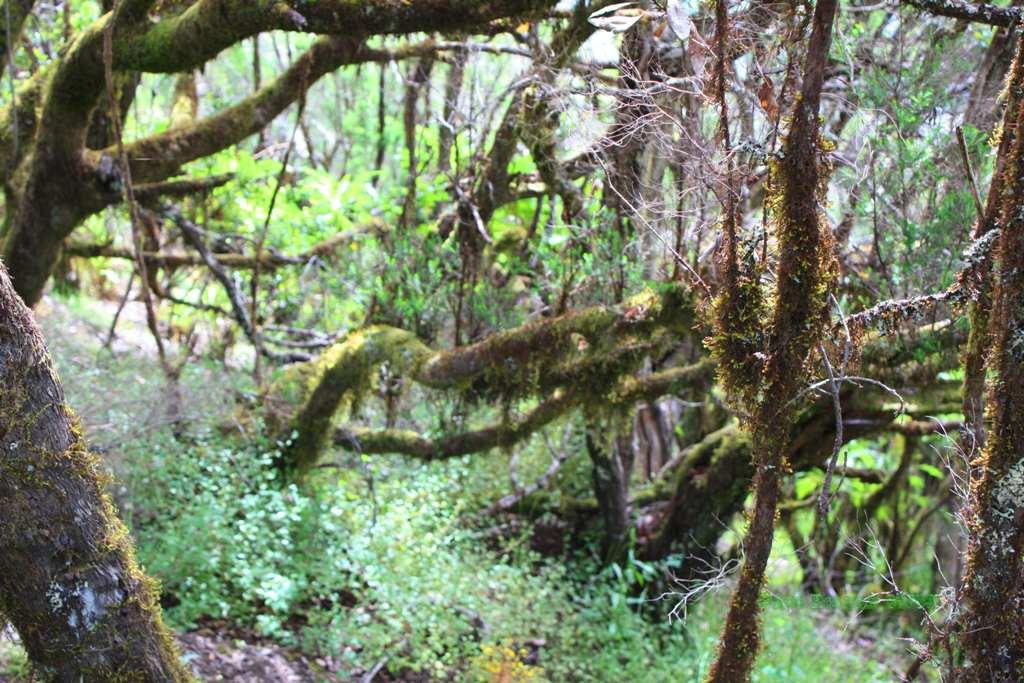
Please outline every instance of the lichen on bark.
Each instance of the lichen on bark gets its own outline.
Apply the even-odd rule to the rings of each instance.
[[[963,585],[964,604],[960,629],[964,660],[956,673],[958,680],[1003,683],[1020,680],[1024,672],[1024,274],[1024,133],[1024,41],[1020,41],[1008,81],[1008,100],[1000,148],[1006,155],[998,164],[1004,176],[997,181],[1001,186],[1000,232],[995,265],[993,302],[988,331],[992,346],[987,366],[994,376],[988,400],[992,424],[986,445],[971,464],[977,476],[973,477],[968,515],[969,535],[967,570]]]
[[[0,610],[17,630],[30,659],[43,679],[60,681],[97,680],[108,681],[184,681],[192,679],[179,660],[177,650],[161,618],[156,584],[139,569],[127,530],[118,519],[106,491],[108,481],[97,458],[86,449],[80,429],[65,399],[33,316],[16,295],[4,267],[0,263],[0,503],[4,510],[0,525]]]

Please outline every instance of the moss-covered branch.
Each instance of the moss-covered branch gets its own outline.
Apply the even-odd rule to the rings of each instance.
[[[11,174],[12,181],[6,185],[12,206],[7,206],[8,220],[0,251],[19,295],[30,306],[37,302],[59,254],[63,240],[84,218],[108,205],[110,173],[94,173],[96,169],[106,170],[111,164],[92,166],[82,160],[93,115],[106,89],[106,68],[109,64],[104,45],[144,24],[137,12],[148,3],[122,3],[119,10],[104,16],[82,31],[70,42],[52,68],[46,69],[40,88],[34,137],[26,141],[21,163]]]
[[[341,428],[335,431],[334,443],[347,450],[368,454],[379,453],[403,454],[426,460],[440,460],[515,445],[574,408],[591,403],[600,403],[602,407],[627,406],[642,400],[653,400],[662,396],[678,392],[699,382],[711,380],[714,366],[707,360],[689,366],[674,368],[640,378],[626,377],[602,393],[596,394],[560,389],[523,414],[486,427],[457,434],[430,438],[410,430],[385,429],[377,430],[361,427]]]
[[[809,354],[821,341],[827,319],[828,295],[836,275],[833,236],[819,206],[825,194],[829,170],[820,138],[819,110],[838,0],[816,0],[800,90],[792,109],[792,123],[783,148],[782,158],[773,162],[773,196],[769,202],[779,251],[773,311],[766,336],[764,371],[752,425],[752,455],[756,469],[753,485],[755,498],[754,511],[744,539],[745,561],[731,601],[715,661],[706,677],[707,683],[735,683],[749,680],[760,642],[759,597],[772,544],[781,473],[786,465],[786,446],[796,410],[793,401],[805,381]],[[746,358],[730,358],[719,362],[744,362]]]
[[[251,96],[222,111],[188,125],[176,126],[165,132],[130,143],[127,148],[134,178],[141,181],[159,180],[174,174],[183,164],[227,148],[261,131],[289,106],[301,98],[306,91],[321,78],[343,66],[373,62],[385,62],[435,54],[440,51],[459,49],[459,43],[436,43],[430,40],[389,50],[370,47],[362,41],[339,37],[325,37],[319,40],[276,79]],[[91,163],[98,164],[100,159],[113,154],[113,148],[90,154]]]
[[[225,110],[198,121],[193,125],[170,130],[126,145],[126,152],[130,160],[132,177],[139,182],[158,181],[176,173],[183,164],[227,148],[260,131],[289,106],[300,98],[309,87],[323,76],[356,59],[363,48],[363,43],[346,38],[326,37],[317,41],[281,75],[252,96]],[[95,164],[103,155],[113,156],[113,149],[92,154]]]
[[[305,371],[309,388],[303,406],[290,424],[296,438],[285,454],[284,469],[302,471],[314,465],[328,436],[334,415],[345,401],[356,400],[368,389],[377,366],[387,362],[398,372],[425,386],[437,389],[463,389],[482,381],[487,392],[507,398],[550,393],[563,386],[575,391],[592,391],[611,386],[605,378],[615,380],[630,371],[640,359],[631,351],[631,341],[648,338],[660,330],[670,329],[683,336],[689,333],[694,323],[694,308],[688,292],[669,284],[660,292],[645,292],[619,306],[582,309],[554,318],[544,319],[495,334],[478,343],[446,351],[433,351],[407,331],[380,326],[357,332],[328,351]],[[623,387],[625,399],[643,393],[638,384]],[[667,385],[682,378],[682,370],[659,380]],[[582,366],[586,373],[576,371]]]
[[[301,474],[317,463],[321,450],[328,437],[334,416],[344,402],[358,401],[371,384],[374,372],[379,365],[389,363],[414,374],[419,366],[434,354],[413,333],[387,326],[376,326],[352,334],[342,342],[329,349],[316,361],[309,393],[302,407],[290,424],[293,440],[283,454],[280,466],[284,471]]]
[[[369,454],[401,454],[428,461],[448,459],[486,451],[494,448],[511,446],[525,439],[546,425],[565,414],[578,402],[578,397],[569,394],[563,390],[559,390],[553,395],[522,415],[493,425],[461,433],[433,438],[423,436],[412,430],[386,429],[377,430],[363,427],[340,428],[335,432],[334,443],[346,450]]]
[[[179,15],[159,22],[144,32],[119,43],[115,54],[118,68],[152,72],[176,72],[200,66],[226,48],[258,33],[275,30],[298,31],[360,38],[375,35],[444,31],[448,32],[481,27],[496,19],[526,16],[553,6],[556,0],[431,0],[412,2],[389,0],[304,0],[290,4],[279,0],[201,0]]]
[[[526,379],[528,370],[538,371],[554,367],[558,360],[570,354],[579,353],[573,335],[581,336],[587,345],[586,355],[593,357],[614,351],[625,337],[650,334],[657,329],[671,329],[685,336],[691,332],[695,322],[694,303],[689,292],[676,285],[667,285],[659,292],[645,292],[618,306],[587,308],[553,318],[538,320],[516,329],[495,334],[480,342],[451,351],[437,354],[425,362],[418,372],[417,381],[433,388],[447,388],[468,382],[486,372]]]
[[[962,21],[979,23],[1007,28],[1014,26],[1020,22],[1022,16],[1020,7],[1001,7],[986,3],[970,3],[963,0],[903,0],[908,4],[916,8],[935,15],[952,18]]]

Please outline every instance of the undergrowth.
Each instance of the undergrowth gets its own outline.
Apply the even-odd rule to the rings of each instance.
[[[330,654],[355,673],[385,659],[390,672],[419,671],[437,680],[496,681],[697,681],[709,665],[724,612],[726,593],[713,594],[692,609],[685,624],[667,619],[673,600],[653,601],[654,585],[671,567],[630,560],[621,566],[602,567],[586,547],[567,558],[543,558],[530,548],[529,530],[495,535],[496,518],[482,522],[473,514],[487,501],[507,492],[507,453],[499,452],[429,465],[399,458],[342,455],[301,488],[279,482],[271,463],[283,445],[265,438],[258,419],[240,420],[229,395],[245,389],[248,381],[221,368],[197,368],[182,377],[191,417],[186,436],[177,441],[159,419],[140,430],[138,415],[159,414],[162,380],[150,360],[133,353],[113,355],[81,340],[89,335],[59,334],[72,315],[60,308],[44,321],[72,405],[92,405],[85,414],[119,480],[116,498],[137,542],[140,563],[161,581],[166,618],[179,631],[214,623],[276,641],[312,655]],[[766,646],[755,681],[890,681],[884,666],[867,661],[842,635],[840,617],[823,611],[768,603],[765,613]],[[521,475],[543,470],[549,454],[535,442],[521,455]],[[587,467],[566,467],[567,477],[587,477]],[[23,658],[7,656],[8,668],[24,665]]]

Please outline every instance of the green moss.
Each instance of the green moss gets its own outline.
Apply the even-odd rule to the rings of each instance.
[[[749,407],[756,396],[761,384],[766,344],[764,333],[768,309],[765,293],[757,277],[744,276],[739,279],[736,287],[727,288],[715,298],[712,308],[712,317],[715,327],[715,334],[707,339],[705,343],[717,363],[723,388],[731,399],[736,400]]]
[[[608,387],[618,378],[632,372],[647,355],[692,332],[696,316],[691,292],[674,283],[643,291],[615,307],[596,307],[573,312],[557,319],[541,321],[496,334],[477,345],[437,356],[424,369],[426,383],[437,388],[445,387],[445,378],[457,375],[464,379],[458,386],[471,392],[471,397],[507,402],[533,394],[545,395],[562,386],[586,397],[585,403],[600,404]]]
[[[313,466],[330,434],[335,414],[344,406],[355,407],[372,388],[376,377],[376,368],[385,363],[389,364],[397,374],[415,374],[420,365],[431,356],[431,351],[410,332],[386,326],[375,326],[354,333],[289,378],[289,385],[282,388],[286,392],[295,392],[294,379],[305,380],[307,397],[302,408],[290,424],[294,439],[285,449],[281,465],[283,470],[301,474]]]
[[[633,371],[651,352],[668,345],[682,333],[688,333],[695,319],[691,294],[676,284],[644,291],[617,307],[594,307],[500,332],[478,343],[444,352],[433,352],[408,331],[380,325],[356,332],[307,365],[284,374],[272,392],[271,406],[303,403],[296,417],[286,422],[278,418],[276,424],[287,424],[289,442],[281,462],[282,470],[300,474],[314,466],[331,432],[336,414],[344,407],[353,408],[373,388],[379,366],[386,363],[394,375],[405,375],[428,387],[465,392],[469,398],[501,401],[507,410],[515,401],[533,395],[548,396],[563,388],[589,407],[616,405],[607,394],[619,378]]]
[[[180,662],[180,653],[162,619],[157,582],[146,575],[137,563],[133,543],[127,528],[120,520],[108,492],[111,480],[98,457],[86,447],[78,420],[65,405],[58,409],[70,423],[70,445],[62,452],[53,452],[32,443],[22,443],[19,456],[3,458],[4,477],[21,482],[12,488],[27,497],[37,496],[42,488],[64,499],[61,516],[51,520],[53,527],[34,531],[61,539],[63,528],[73,528],[83,523],[78,512],[83,500],[69,498],[63,487],[56,484],[64,479],[80,479],[71,488],[88,490],[94,506],[87,512],[90,524],[99,523],[99,538],[87,555],[73,555],[72,577],[88,577],[99,567],[114,567],[123,578],[120,585],[125,597],[116,610],[105,606],[102,616],[94,623],[83,623],[76,651],[91,655],[81,659],[85,662],[103,660],[94,654],[111,649],[112,629],[119,643],[112,658],[119,662],[114,669],[84,665],[79,673],[83,680],[112,681],[150,681],[157,662],[162,662],[171,681],[192,681],[192,677]],[[15,602],[4,600],[3,610],[17,626],[24,640],[39,640],[31,635],[47,632],[50,625],[34,624],[32,615]],[[39,518],[19,519],[15,511],[31,509],[31,502],[8,499],[5,528],[21,536],[39,523]],[[17,416],[16,411],[0,418],[2,424],[13,425],[21,434],[31,434],[33,424],[40,416]],[[34,667],[43,681],[53,678],[46,665],[36,660]],[[63,654],[74,660],[75,651]]]

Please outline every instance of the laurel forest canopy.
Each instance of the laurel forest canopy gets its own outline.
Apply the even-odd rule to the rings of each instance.
[[[0,264],[0,678],[65,681],[309,680],[624,681],[1024,681],[1024,38],[1019,7],[954,0],[806,0],[0,0],[0,174],[4,186]]]

